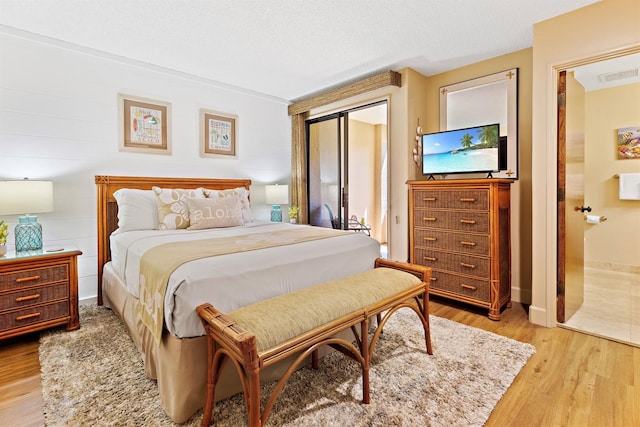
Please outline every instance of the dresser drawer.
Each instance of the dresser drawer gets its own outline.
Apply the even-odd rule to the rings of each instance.
[[[68,283],[64,282],[59,284],[40,287],[41,288],[33,288],[0,295],[0,311],[24,307],[32,305],[45,303],[51,301],[65,299],[69,299],[69,288]]]
[[[64,264],[47,267],[39,268],[0,274],[0,290],[4,291],[22,288],[29,286],[52,283],[62,281],[68,281],[68,266]]]
[[[424,227],[453,230],[466,232],[485,233],[489,232],[489,212],[463,211],[448,211],[424,209],[416,209],[414,212],[414,225],[418,227]]]
[[[489,207],[489,191],[480,189],[470,189],[466,190],[415,190],[414,195],[414,204],[415,208],[459,209],[488,211]]]
[[[421,265],[441,270],[445,270],[456,273],[460,273],[486,279],[490,278],[490,264],[489,259],[485,257],[466,255],[464,254],[418,248],[415,252],[415,263]]]
[[[436,270],[432,270],[430,289],[437,291],[442,291],[472,298],[479,301],[490,303],[490,287],[489,280],[484,280],[452,274]]]
[[[414,231],[415,248],[441,249],[479,255],[489,255],[489,235],[441,231],[430,229],[420,229],[416,228]]]
[[[17,328],[62,318],[69,317],[69,301],[62,301],[56,303],[28,308],[0,314],[0,333],[12,329]]]

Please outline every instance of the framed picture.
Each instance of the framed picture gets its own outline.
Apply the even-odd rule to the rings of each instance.
[[[640,159],[640,125],[638,126],[623,128],[619,128],[617,132],[617,145],[618,159]]]
[[[236,157],[237,123],[237,116],[201,109],[200,112],[201,148],[200,152],[202,157],[213,157],[221,155]]]
[[[171,103],[122,94],[118,94],[119,136],[119,151],[126,151],[167,155],[171,154]]]

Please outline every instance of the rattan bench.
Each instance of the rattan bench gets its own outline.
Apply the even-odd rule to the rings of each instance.
[[[255,303],[226,314],[222,313],[208,303],[196,307],[208,337],[208,365],[207,392],[202,426],[210,425],[215,399],[215,387],[224,364],[229,360],[234,364],[241,381],[248,413],[248,425],[252,427],[264,425],[275,401],[291,375],[310,354],[313,369],[318,369],[318,348],[327,344],[358,362],[362,366],[363,386],[363,403],[369,403],[369,367],[375,346],[385,324],[393,313],[403,307],[409,307],[416,312],[423,326],[427,353],[432,354],[429,324],[428,295],[431,270],[427,267],[393,261],[377,259],[374,269],[345,278],[328,282]],[[283,359],[298,355],[279,380],[261,412],[260,407],[260,370]],[[335,335],[348,329],[353,332],[355,344]],[[369,338],[369,321],[374,315],[377,319],[377,327]]]

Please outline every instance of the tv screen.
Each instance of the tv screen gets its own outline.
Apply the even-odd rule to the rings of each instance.
[[[422,146],[423,152],[422,171],[423,175],[471,173],[488,173],[500,171],[500,146],[499,142],[500,134],[499,123],[479,126],[427,134],[422,135]]]

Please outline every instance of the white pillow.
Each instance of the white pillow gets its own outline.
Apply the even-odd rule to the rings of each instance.
[[[158,217],[158,230],[165,230],[186,229],[190,225],[189,221],[188,208],[184,199],[187,197],[204,198],[204,194],[201,188],[191,189],[182,189],[162,188],[153,186],[152,189],[156,197]]]
[[[190,225],[187,229],[191,230],[228,227],[243,225],[242,208],[241,201],[238,195],[231,194],[225,197],[217,198],[198,198],[186,197],[185,200],[188,207]]]
[[[118,228],[115,233],[136,230],[149,230],[158,228],[158,212],[156,198],[154,192],[150,190],[143,190],[122,188],[113,193],[118,205]]]
[[[229,195],[236,195],[240,198],[241,206],[242,211],[243,223],[247,223],[255,221],[252,215],[249,197],[250,195],[250,191],[244,187],[237,187],[237,188],[222,190],[203,189],[204,195],[208,198],[225,197]]]

